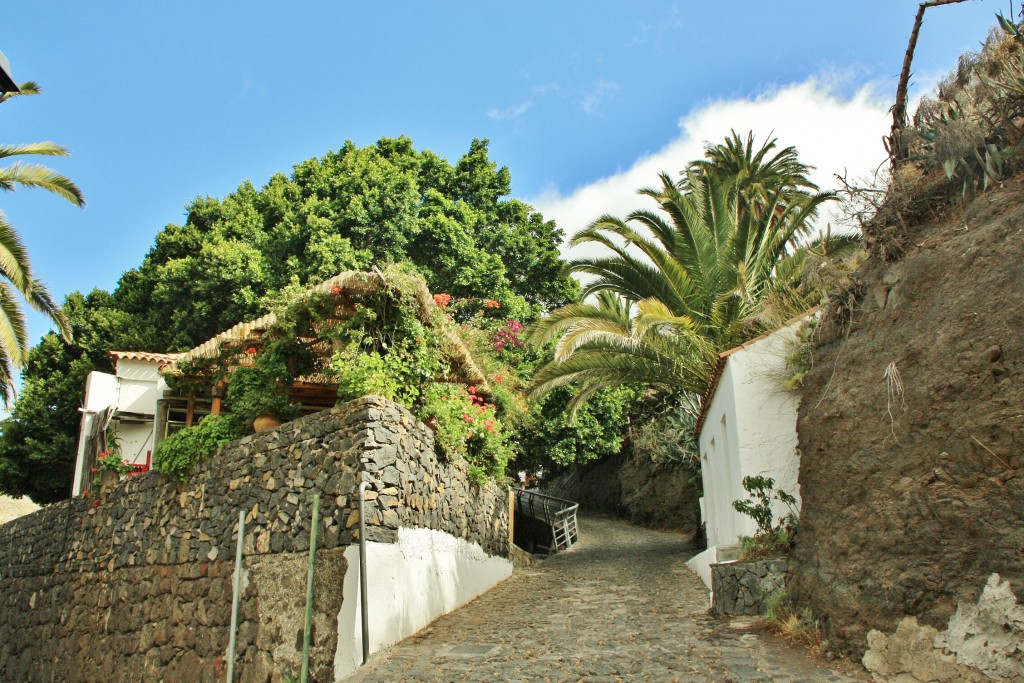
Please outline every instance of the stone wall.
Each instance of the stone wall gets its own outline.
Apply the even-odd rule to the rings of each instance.
[[[762,615],[765,611],[765,602],[768,596],[784,589],[788,563],[786,557],[762,560],[716,563],[711,565],[713,600],[713,612],[717,615]]]
[[[368,481],[367,539],[393,543],[400,528],[427,527],[479,545],[490,555],[508,555],[508,499],[506,489],[493,484],[478,488],[468,483],[465,462],[444,462],[435,455],[433,433],[404,409],[379,397],[366,397],[227,445],[200,466],[189,482],[181,488],[155,472],[131,478],[102,497],[67,500],[0,526],[0,680],[151,680],[200,682],[222,678],[230,618],[231,584],[239,510],[245,513],[243,596],[237,646],[240,681],[268,681],[295,674],[299,667],[313,496],[321,494],[312,666],[314,680],[332,680],[347,546],[355,541],[358,519],[356,490],[360,481]]]

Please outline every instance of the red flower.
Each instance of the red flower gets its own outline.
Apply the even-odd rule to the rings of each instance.
[[[257,353],[257,349],[255,346],[251,346],[246,349],[246,354],[250,355],[254,355]]]
[[[436,305],[441,308],[445,308],[450,302],[452,298],[451,294],[443,293],[435,294],[434,293],[433,298]]]
[[[342,293],[342,288],[336,285],[332,285],[330,289],[331,294],[337,295]]]
[[[486,300],[484,306],[487,308],[496,309],[500,309],[500,304],[498,301],[491,299]]]

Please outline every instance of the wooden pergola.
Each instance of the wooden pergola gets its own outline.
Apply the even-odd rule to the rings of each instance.
[[[301,405],[305,412],[314,412],[336,405],[338,388],[330,379],[326,371],[335,349],[318,335],[324,326],[338,323],[354,314],[364,298],[390,288],[386,275],[375,269],[369,272],[347,271],[310,288],[307,293],[307,299],[326,293],[334,299],[332,312],[322,320],[311,322],[308,329],[297,332],[295,338],[308,348],[316,360],[317,368],[311,373],[298,377],[288,391],[291,400]],[[182,375],[182,366],[206,359],[213,360],[228,355],[226,362],[231,368],[252,365],[253,357],[244,351],[248,348],[258,348],[263,335],[278,322],[277,314],[269,313],[257,319],[237,324],[178,357],[161,370],[166,375]],[[414,294],[417,318],[441,335],[450,350],[452,376],[437,379],[476,386],[484,394],[490,393],[487,381],[452,324],[444,317],[435,315],[437,306],[425,283],[417,277]],[[223,398],[230,379],[218,381],[212,393],[210,414],[219,415],[224,409]],[[191,426],[194,418],[194,399],[189,399],[186,426]]]

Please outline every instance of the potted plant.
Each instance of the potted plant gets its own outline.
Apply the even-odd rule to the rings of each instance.
[[[95,476],[93,482],[95,487],[104,491],[109,490],[119,482],[121,478],[132,472],[132,465],[117,453],[112,451],[104,451],[97,454],[97,466],[94,470]]]
[[[237,427],[245,431],[260,431],[274,427],[298,415],[298,406],[290,400],[288,392],[297,377],[310,371],[313,366],[312,354],[302,342],[293,338],[283,337],[264,343],[261,349],[252,346],[246,353],[255,357],[251,365],[239,367],[231,374],[226,393],[229,406]]]

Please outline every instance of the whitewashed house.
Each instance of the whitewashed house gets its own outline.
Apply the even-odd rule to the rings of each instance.
[[[161,368],[178,358],[181,354],[111,351],[110,356],[115,364],[115,374],[93,371],[87,376],[84,405],[81,409],[82,414],[73,487],[73,496],[91,488],[92,468],[96,466],[96,457],[98,453],[115,449],[140,472],[149,470],[155,443],[184,423],[180,416],[169,415],[164,394],[167,386],[160,372]]]
[[[696,428],[698,437],[704,494],[700,500],[701,516],[706,525],[707,549],[689,561],[688,565],[711,587],[711,564],[735,558],[735,548],[741,536],[753,536],[758,528],[752,518],[734,510],[733,501],[749,497],[741,484],[745,476],[764,476],[774,478],[776,487],[794,496],[799,510],[799,457],[796,425],[799,395],[785,388],[784,383],[792,373],[785,363],[798,330],[806,319],[802,317],[784,327],[720,354],[711,382],[702,402],[702,410]],[[785,504],[775,500],[773,507],[777,519],[791,512]]]

